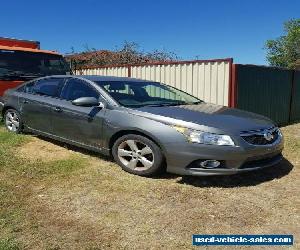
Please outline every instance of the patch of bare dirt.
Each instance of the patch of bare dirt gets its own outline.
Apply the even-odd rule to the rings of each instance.
[[[75,154],[77,154],[73,151],[68,149],[67,147],[59,146],[50,141],[43,140],[37,137],[32,137],[32,139],[27,144],[22,146],[18,148],[17,152],[19,157],[31,162],[46,162],[67,159],[71,156]]]

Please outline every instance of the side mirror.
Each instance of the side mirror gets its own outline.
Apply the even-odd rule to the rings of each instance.
[[[98,107],[102,109],[103,107],[104,109],[104,105],[103,103],[98,101],[99,100],[94,97],[80,97],[82,98],[78,98],[72,101],[72,104],[76,106],[89,107]]]
[[[101,109],[105,108],[105,107],[104,103],[100,102],[99,102],[97,107]]]

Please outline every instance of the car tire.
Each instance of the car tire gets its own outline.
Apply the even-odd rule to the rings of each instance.
[[[121,137],[116,140],[112,148],[112,154],[115,161],[121,166],[123,170],[136,175],[143,176],[150,176],[155,175],[162,172],[164,163],[164,158],[160,148],[151,140],[143,136],[139,135],[132,134],[128,134]]]
[[[16,110],[14,109],[9,109],[5,111],[4,116],[4,121],[6,129],[10,132],[16,133],[20,133],[22,131],[22,127],[23,125],[20,113]]]

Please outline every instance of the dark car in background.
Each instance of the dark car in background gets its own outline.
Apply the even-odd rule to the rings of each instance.
[[[23,40],[12,38],[6,38],[0,37],[0,106],[3,106],[2,94],[8,89],[14,88],[20,85],[24,82],[32,79],[44,76],[57,74],[62,75],[71,74],[71,70],[68,64],[62,55],[54,51],[44,50],[40,49],[40,43],[37,41]]]
[[[24,130],[112,156],[123,169],[131,173],[146,176],[156,174],[165,169],[169,172],[184,175],[221,175],[245,172],[275,165],[282,159],[283,139],[281,132],[268,118],[252,113],[226,107],[206,103],[190,95],[172,87],[160,83],[129,78],[93,76],[67,76],[62,75],[41,78],[30,81],[15,89],[9,90],[4,94],[4,105],[1,110],[7,130],[18,133]]]

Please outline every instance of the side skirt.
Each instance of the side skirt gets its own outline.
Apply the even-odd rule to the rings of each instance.
[[[110,150],[106,148],[101,148],[95,147],[81,143],[71,140],[57,136],[47,133],[37,130],[27,127],[25,127],[24,130],[30,132],[34,134],[43,136],[58,141],[66,143],[72,145],[82,148],[84,148],[88,150],[102,154],[106,156],[110,156]]]

